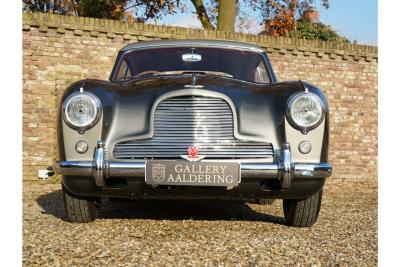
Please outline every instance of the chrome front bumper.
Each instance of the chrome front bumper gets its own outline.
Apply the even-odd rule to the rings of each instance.
[[[279,179],[282,188],[289,188],[294,178],[325,178],[331,176],[332,172],[332,166],[328,163],[294,163],[291,158],[290,145],[286,142],[283,146],[281,156],[278,163],[241,163],[241,178]],[[68,176],[88,176],[94,177],[97,186],[105,186],[105,180],[109,177],[144,177],[146,161],[137,162],[126,162],[110,161],[106,159],[105,154],[104,143],[99,141],[95,150],[93,161],[57,161],[53,168],[55,173]]]

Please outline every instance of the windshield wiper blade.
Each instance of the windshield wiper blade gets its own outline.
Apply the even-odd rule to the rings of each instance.
[[[193,74],[206,75],[210,75],[226,77],[233,78],[233,75],[224,72],[212,71],[202,71],[192,70],[194,71],[188,70],[180,70],[178,71],[167,71],[156,73],[148,73],[142,74],[140,73],[129,77],[125,77],[121,79],[118,79],[118,81],[128,81],[141,78],[141,77],[152,76],[175,75],[181,75],[188,74],[192,75]]]
[[[207,71],[189,70],[180,70],[178,71],[167,71],[161,72],[157,75],[175,75],[190,74],[194,74],[192,73],[199,74],[221,76],[233,78],[233,75],[223,72],[213,71]]]
[[[157,76],[161,74],[151,73],[147,73],[149,74],[144,74],[136,75],[125,77],[118,79],[116,80],[119,81],[128,81],[137,79],[148,76]]]

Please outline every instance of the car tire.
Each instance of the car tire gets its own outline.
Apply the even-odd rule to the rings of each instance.
[[[275,199],[257,199],[255,200],[256,204],[263,205],[272,205],[274,203]]]
[[[68,191],[63,185],[62,187],[63,197],[65,210],[67,217],[70,222],[82,223],[86,223],[94,221],[98,217],[99,213],[99,198],[77,196]]]
[[[284,215],[287,226],[302,227],[311,227],[317,220],[319,213],[321,205],[322,197],[322,190],[315,194],[305,199],[284,199],[283,202]]]

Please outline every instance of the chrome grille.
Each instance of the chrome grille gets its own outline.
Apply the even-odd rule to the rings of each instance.
[[[187,150],[189,146],[195,145],[199,150],[199,155],[205,155],[209,159],[213,158],[228,159],[246,159],[269,158],[273,157],[273,148],[271,143],[254,142],[239,140],[234,137],[234,130],[232,110],[227,102],[223,99],[217,98],[198,96],[184,96],[166,99],[160,102],[155,111],[154,118],[154,135],[151,139],[141,140],[132,140],[116,144],[114,148],[114,158],[119,159],[170,158],[178,158],[182,155],[187,155]]]

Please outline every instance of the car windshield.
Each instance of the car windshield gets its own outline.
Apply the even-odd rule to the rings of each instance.
[[[195,73],[228,77],[251,82],[266,83],[270,82],[265,63],[261,54],[255,52],[240,50],[221,48],[204,48],[176,47],[174,48],[161,48],[138,50],[125,53],[122,57],[114,75],[114,80],[126,80],[148,76],[171,75],[181,75]]]

